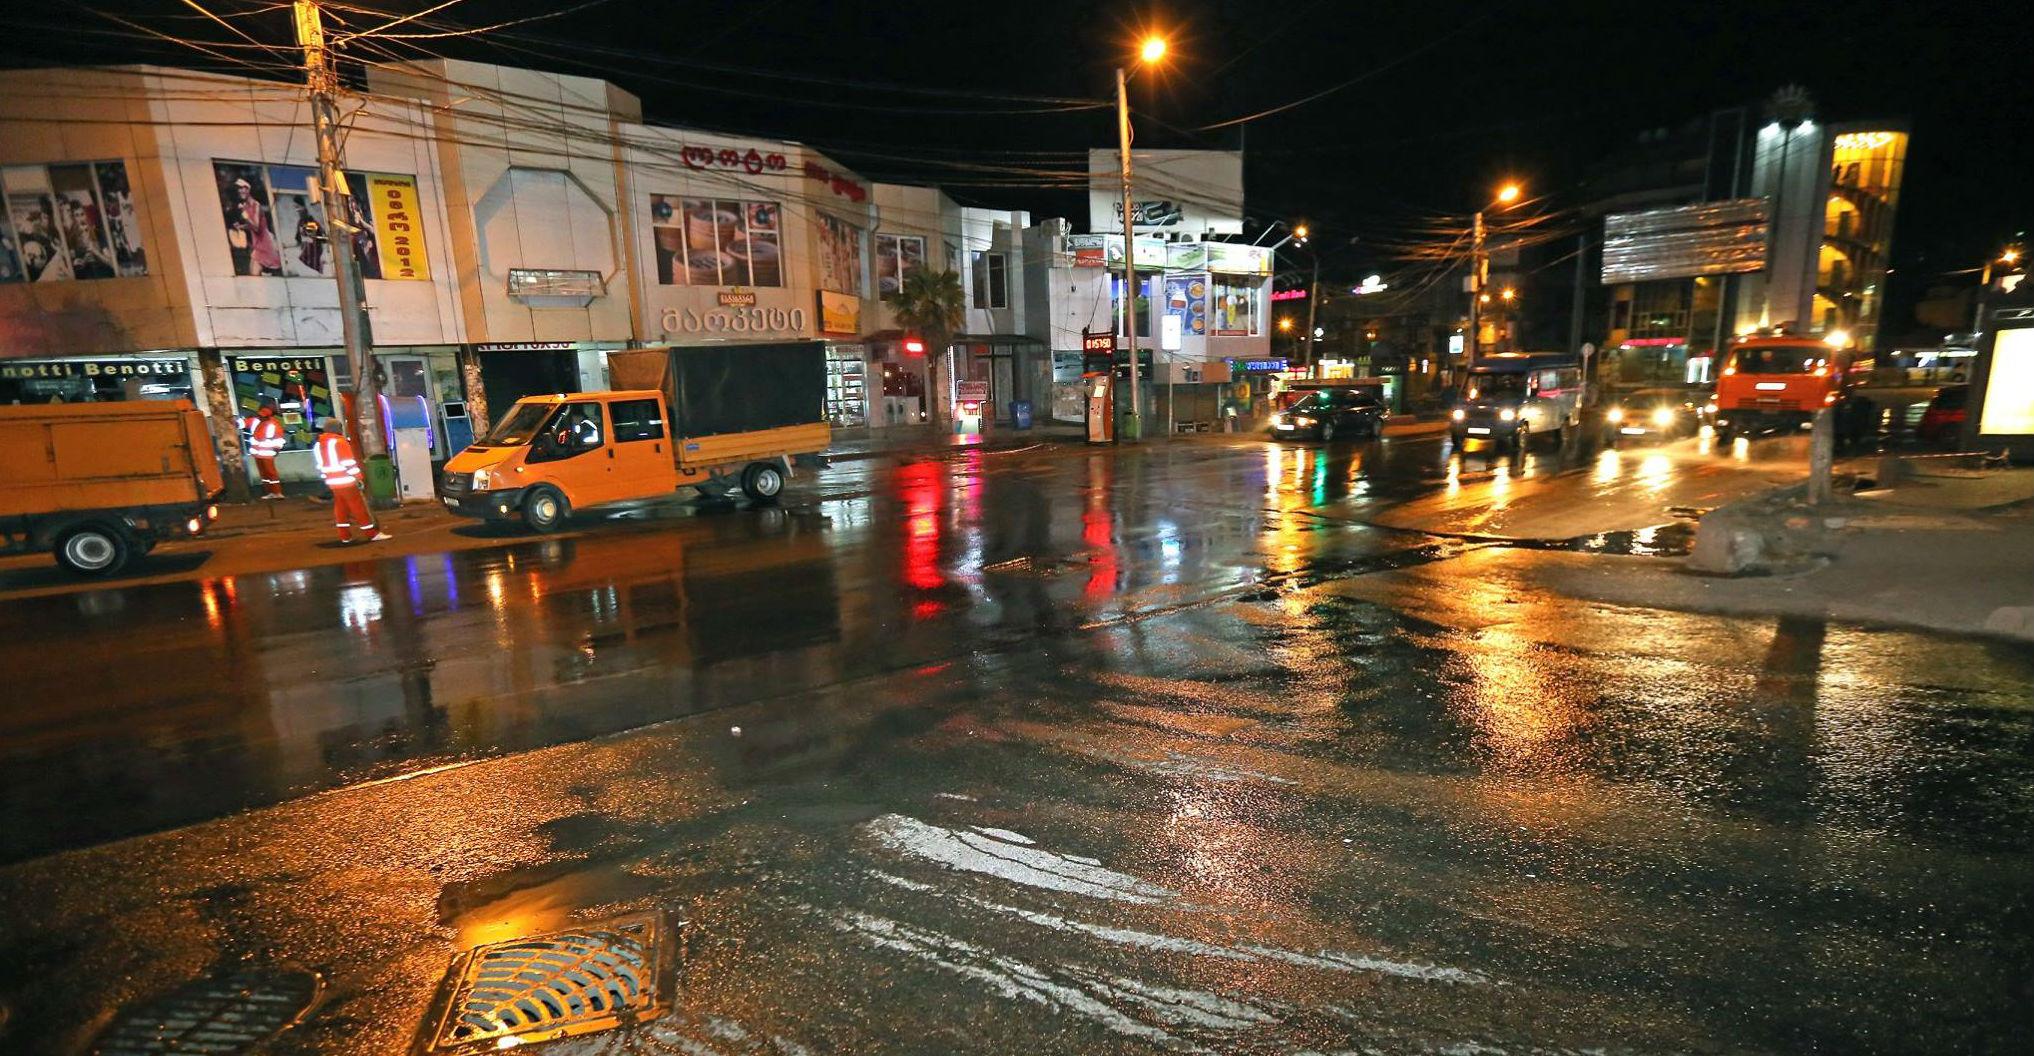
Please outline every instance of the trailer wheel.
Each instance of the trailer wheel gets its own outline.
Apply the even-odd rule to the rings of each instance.
[[[754,502],[767,503],[776,501],[781,494],[784,484],[784,475],[780,468],[772,464],[757,462],[746,467],[741,478],[741,488]]]
[[[561,528],[570,515],[570,503],[562,493],[547,485],[540,485],[531,489],[524,499],[522,510],[524,523],[532,530],[541,533],[555,532]]]
[[[55,540],[55,556],[59,565],[79,574],[90,575],[109,575],[124,567],[133,555],[133,547],[122,532],[102,524],[84,524],[67,529]]]

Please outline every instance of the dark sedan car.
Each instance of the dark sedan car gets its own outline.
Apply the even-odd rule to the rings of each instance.
[[[1389,412],[1373,392],[1355,389],[1324,389],[1313,392],[1274,417],[1269,433],[1276,438],[1312,437],[1327,441],[1342,437],[1380,435],[1384,420],[1389,417]]]
[[[1603,413],[1606,439],[1612,443],[1627,438],[1671,439],[1697,434],[1703,421],[1707,395],[1697,390],[1674,388],[1653,388],[1621,393],[1607,404]]]

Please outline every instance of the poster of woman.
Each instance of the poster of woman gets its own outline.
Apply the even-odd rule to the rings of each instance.
[[[108,234],[119,274],[123,277],[147,275],[147,265],[140,225],[135,213],[132,194],[124,164],[119,162],[107,162],[94,165]]]
[[[110,244],[105,232],[104,215],[99,203],[97,183],[89,164],[49,166],[48,179],[53,192],[59,227],[68,252],[72,276],[78,279],[113,278],[117,273]]]
[[[283,275],[281,250],[275,233],[268,187],[261,166],[215,163],[215,178],[218,185],[223,219],[235,275]]]
[[[322,208],[311,200],[309,187],[316,170],[297,167],[269,166],[267,171],[275,208],[275,233],[280,247],[283,275],[305,277],[329,275],[325,266],[327,258]]]
[[[9,216],[14,229],[23,276],[27,281],[40,282],[67,280],[72,278],[68,254],[59,236],[52,196],[38,193],[9,193],[7,199]]]

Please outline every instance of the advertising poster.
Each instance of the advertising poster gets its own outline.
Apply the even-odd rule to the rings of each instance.
[[[389,174],[369,174],[366,181],[377,231],[384,278],[403,280],[429,280],[430,271],[421,233],[421,216],[415,177]]]
[[[859,332],[860,299],[854,295],[821,290],[818,294],[821,329],[822,333],[852,335]]]
[[[862,228],[822,212],[816,215],[815,229],[818,236],[818,284],[820,289],[855,295],[861,294],[862,254]]]
[[[234,275],[308,277],[333,275],[324,206],[311,191],[317,170],[306,167],[215,160],[213,170]],[[348,193],[343,199],[352,248],[364,279],[428,280],[429,270],[422,239],[415,177],[410,175],[356,172],[347,174]],[[395,232],[380,211],[390,207],[403,214],[395,222],[409,229]]]
[[[38,282],[98,279],[146,275],[146,260],[123,162],[101,162],[8,167],[4,172],[6,211],[0,222],[0,282]]]
[[[659,281],[661,285],[736,286],[777,287],[782,285],[780,207],[776,202],[720,199],[683,199],[673,196],[651,195],[651,214]]]
[[[1234,274],[1271,275],[1271,251],[1266,247],[1210,242],[1203,244],[1207,250],[1207,270]]]
[[[1204,336],[1208,329],[1207,306],[1208,283],[1204,276],[1190,275],[1166,278],[1166,314],[1179,319],[1182,335]]]

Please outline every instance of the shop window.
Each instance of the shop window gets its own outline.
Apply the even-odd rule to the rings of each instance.
[[[1220,336],[1258,336],[1262,331],[1262,313],[1259,303],[1261,292],[1261,280],[1249,278],[1233,279],[1217,274],[1211,278],[1211,293],[1213,309],[1213,334]]]
[[[665,433],[659,401],[653,399],[615,401],[609,404],[609,412],[612,419],[614,436],[617,443],[664,439]]]
[[[926,241],[923,237],[876,233],[875,238],[876,276],[879,295],[884,298],[891,298],[900,291],[903,277],[925,265]]]
[[[864,232],[862,228],[830,215],[821,213],[815,217],[813,228],[816,235],[820,289],[859,296],[863,288]]]
[[[972,283],[972,306],[976,308],[1008,308],[1007,265],[1005,253],[978,251],[972,255],[971,279]]]
[[[675,196],[651,195],[651,211],[658,280],[663,285],[779,287],[782,283],[780,204],[770,201],[680,198]]]

